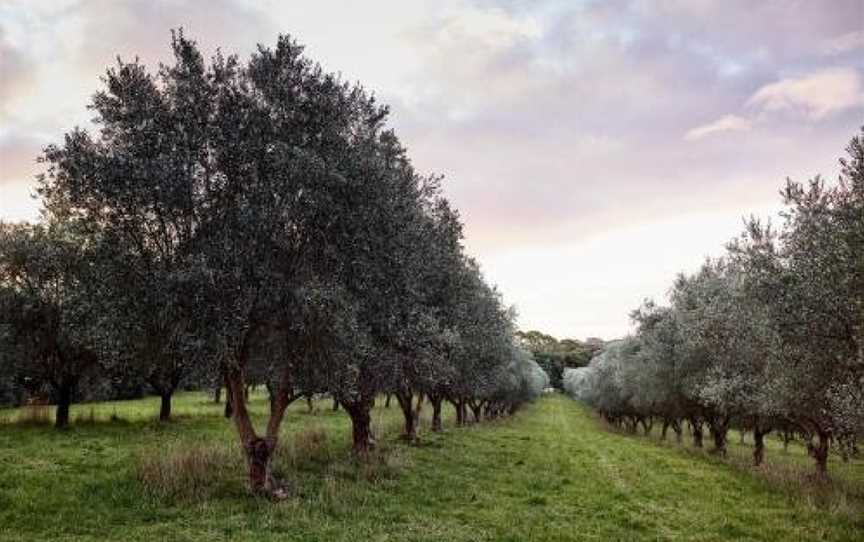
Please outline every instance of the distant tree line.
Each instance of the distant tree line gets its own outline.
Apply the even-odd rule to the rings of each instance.
[[[671,289],[668,307],[648,301],[631,314],[638,327],[634,335],[611,345],[586,368],[566,371],[563,384],[570,394],[592,406],[611,423],[649,432],[655,419],[661,423],[663,439],[670,427],[680,441],[685,422],[689,427],[695,446],[702,446],[704,427],[709,432],[715,453],[725,454],[730,427],[753,433],[754,444],[753,461],[757,466],[763,462],[766,436],[773,432],[803,439],[819,473],[826,474],[830,450],[835,449],[844,459],[858,453],[857,444],[864,433],[864,130],[849,143],[838,182],[829,184],[818,177],[806,184],[788,181],[782,192],[785,208],[779,231],[753,218],[747,221],[744,233],[728,245],[727,253],[721,259],[707,261],[695,275],[679,275]]]
[[[540,393],[548,381],[545,374],[514,338],[514,315],[463,249],[461,219],[441,193],[439,177],[418,175],[395,133],[385,125],[389,110],[360,86],[343,81],[303,55],[303,48],[288,37],[280,37],[274,49],[260,46],[247,62],[218,53],[207,63],[194,42],[177,31],[172,38],[173,62],[151,73],[141,63],[117,61],[89,106],[97,129],[92,133],[77,127],[40,157],[46,171],[37,181],[45,212],[38,224],[0,224],[0,401],[16,404],[33,397],[46,397],[57,404],[57,426],[68,424],[70,404],[82,397],[134,395],[143,391],[161,396],[160,420],[170,419],[172,394],[185,387],[228,390],[226,400],[249,466],[249,482],[254,491],[271,490],[270,464],[286,408],[299,397],[329,393],[352,419],[354,452],[363,455],[373,444],[369,413],[379,393],[393,394],[404,413],[404,437],[416,438],[419,399],[426,398],[433,408],[433,430],[440,430],[442,404],[454,405],[458,422],[507,415]],[[248,386],[263,385],[269,392],[271,412],[264,428],[254,427],[248,406]]]
[[[535,330],[517,331],[516,336],[523,348],[531,352],[537,362],[549,376],[551,386],[557,389],[562,389],[562,378],[565,369],[582,367],[587,366],[591,359],[603,349],[605,343],[602,339],[592,337],[582,341],[575,339],[567,338],[559,340],[552,336]]]

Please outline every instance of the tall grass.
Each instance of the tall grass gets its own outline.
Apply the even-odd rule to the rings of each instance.
[[[21,407],[17,412],[14,421],[17,425],[26,426],[40,426],[51,425],[54,421],[50,405],[41,403],[32,403]]]
[[[147,493],[156,498],[187,502],[200,502],[216,497],[235,495],[242,490],[244,468],[243,459],[236,446],[220,443],[197,444],[184,441],[177,441],[164,448],[150,448],[140,454],[136,463],[135,474]]]

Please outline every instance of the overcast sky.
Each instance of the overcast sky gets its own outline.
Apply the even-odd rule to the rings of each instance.
[[[676,272],[694,270],[706,255],[721,255],[723,244],[740,231],[743,215],[776,213],[779,188],[787,176],[802,181],[819,173],[833,180],[846,144],[864,122],[864,0],[739,0],[635,1],[399,0],[367,2],[214,0],[202,1],[4,1],[0,1],[0,219],[35,219],[39,204],[30,198],[39,150],[76,125],[88,126],[87,101],[116,55],[154,65],[167,60],[170,29],[181,26],[208,53],[218,48],[247,57],[257,43],[273,46],[279,33],[292,34],[327,69],[362,83],[392,107],[391,121],[420,171],[446,174],[446,191],[465,219],[467,249],[481,261],[486,275],[518,309],[522,329],[538,328],[560,337],[619,337],[631,328],[627,313],[647,297],[662,299]]]

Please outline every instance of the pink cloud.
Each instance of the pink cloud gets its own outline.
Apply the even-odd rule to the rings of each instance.
[[[747,106],[770,112],[780,112],[789,111],[802,113],[812,120],[820,120],[832,114],[852,108],[864,106],[864,90],[861,76],[853,67],[824,69],[804,76],[787,78],[760,88],[747,100]]]
[[[690,141],[698,140],[711,135],[726,132],[736,132],[749,131],[752,127],[752,122],[745,118],[735,115],[725,115],[717,120],[707,124],[699,126],[688,131],[685,135],[684,139]]]

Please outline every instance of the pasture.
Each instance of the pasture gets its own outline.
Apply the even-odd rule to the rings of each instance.
[[[317,401],[311,414],[303,401],[291,405],[286,420],[275,472],[292,488],[289,499],[276,503],[250,496],[245,489],[241,457],[232,425],[203,393],[183,393],[176,398],[176,419],[168,424],[154,422],[159,398],[73,406],[71,427],[65,431],[27,422],[19,410],[0,410],[0,539],[5,540],[531,540],[860,540],[864,532],[864,462],[843,463],[832,458],[830,483],[814,484],[807,478],[812,466],[802,447],[793,445],[787,453],[772,438],[763,469],[747,467],[749,445],[732,436],[728,459],[722,460],[691,448],[611,431],[587,409],[560,394],[546,396],[507,419],[455,429],[449,407],[443,434],[429,433],[427,416],[422,419],[419,445],[399,442],[400,415],[397,407],[385,409],[380,399],[373,411],[373,428],[379,437],[376,452],[364,463],[350,455],[350,421],[343,412],[332,412],[329,401]],[[264,394],[252,397],[255,419],[262,419],[266,403]]]

